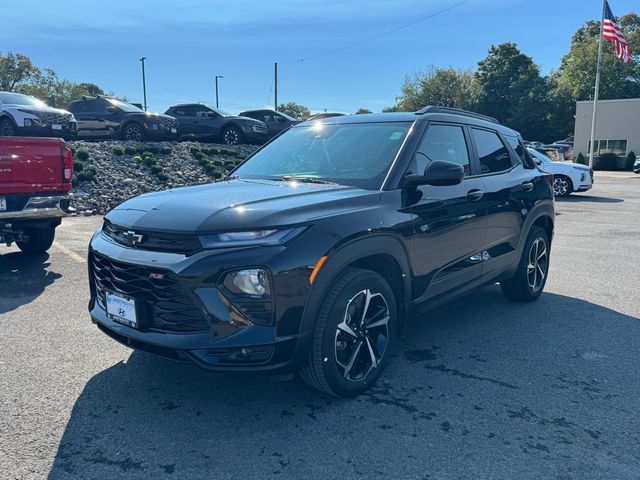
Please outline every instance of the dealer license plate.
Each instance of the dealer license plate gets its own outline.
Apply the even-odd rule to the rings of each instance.
[[[135,301],[128,297],[110,292],[106,292],[106,306],[107,316],[114,321],[134,328],[138,328],[138,324],[136,314]]]
[[[0,211],[6,211],[7,207],[6,200],[6,198],[2,196],[0,196]]]
[[[52,124],[52,130],[62,130],[62,125],[58,124]]]

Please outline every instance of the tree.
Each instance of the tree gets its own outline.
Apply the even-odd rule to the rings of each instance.
[[[480,112],[496,118],[503,123],[519,131],[527,139],[547,141],[554,135],[549,129],[549,123],[547,114],[549,107],[547,97],[548,89],[547,82],[540,74],[539,67],[533,62],[532,58],[522,53],[514,43],[504,43],[499,45],[491,47],[487,57],[478,63],[478,69],[475,75],[479,85],[480,93],[478,108]]]
[[[299,120],[304,120],[308,119],[311,115],[310,111],[307,107],[298,104],[294,102],[287,102],[289,103],[282,104],[278,106],[278,111],[285,113]]]
[[[7,91],[12,91],[20,84],[29,81],[40,73],[40,70],[35,66],[27,56],[20,54],[16,54],[9,52],[5,55],[0,54],[0,90]]]
[[[551,102],[554,108],[550,113],[552,125],[559,130],[561,136],[573,130],[575,107],[575,101],[593,99],[596,71],[598,44],[600,25],[598,21],[588,21],[574,33],[569,53],[563,57],[559,70],[551,76]],[[601,69],[600,99],[623,99],[640,97],[640,62],[637,56],[631,58],[631,63],[627,64],[616,57],[613,42],[604,41]],[[620,18],[623,31],[632,53],[640,53],[640,17],[634,13],[630,13]]]
[[[373,113],[372,111],[366,108],[360,108],[354,113],[357,114],[369,114]]]
[[[417,73],[406,77],[401,88],[402,95],[396,107],[398,111],[415,111],[428,105],[433,105],[472,110],[476,108],[479,91],[477,82],[472,71],[467,70],[432,68],[428,73]]]

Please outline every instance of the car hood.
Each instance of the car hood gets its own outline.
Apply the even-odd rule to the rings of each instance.
[[[224,117],[224,118],[237,121],[251,123],[258,124],[262,124],[265,123],[259,120],[248,117],[242,116],[229,115]]]
[[[72,115],[69,111],[48,106],[40,107],[35,106],[15,105],[6,105],[6,106],[24,111],[31,111],[41,113],[51,113],[65,115]]]
[[[547,162],[551,165],[556,169],[560,168],[567,169],[576,168],[574,169],[580,170],[589,171],[590,167],[581,164],[573,163],[561,162],[557,161],[553,161],[551,162]]]
[[[301,224],[314,219],[346,212],[352,210],[360,210],[374,205],[380,199],[380,192],[339,185],[328,185],[262,180],[234,179],[211,184],[181,188],[143,195],[124,202],[108,213],[105,218],[115,224],[126,227],[163,232],[211,233],[225,231],[233,231]]]
[[[127,112],[130,113],[139,114],[143,114],[147,117],[152,118],[159,118],[172,120],[175,118],[174,117],[164,114],[160,113],[144,112]]]

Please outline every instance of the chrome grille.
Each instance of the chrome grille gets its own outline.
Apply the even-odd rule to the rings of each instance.
[[[201,247],[196,235],[153,232],[118,226],[106,220],[103,226],[103,234],[119,244],[130,247],[134,247],[139,249],[173,253],[190,254],[200,250]],[[127,234],[131,232],[142,236],[142,242],[133,244]]]

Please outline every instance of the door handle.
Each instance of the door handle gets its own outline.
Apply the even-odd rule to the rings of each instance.
[[[534,184],[531,182],[523,182],[521,185],[522,189],[526,191],[532,191],[534,187]]]
[[[484,194],[485,193],[481,190],[477,189],[472,189],[467,193],[467,197],[469,201],[478,201],[483,198]]]

